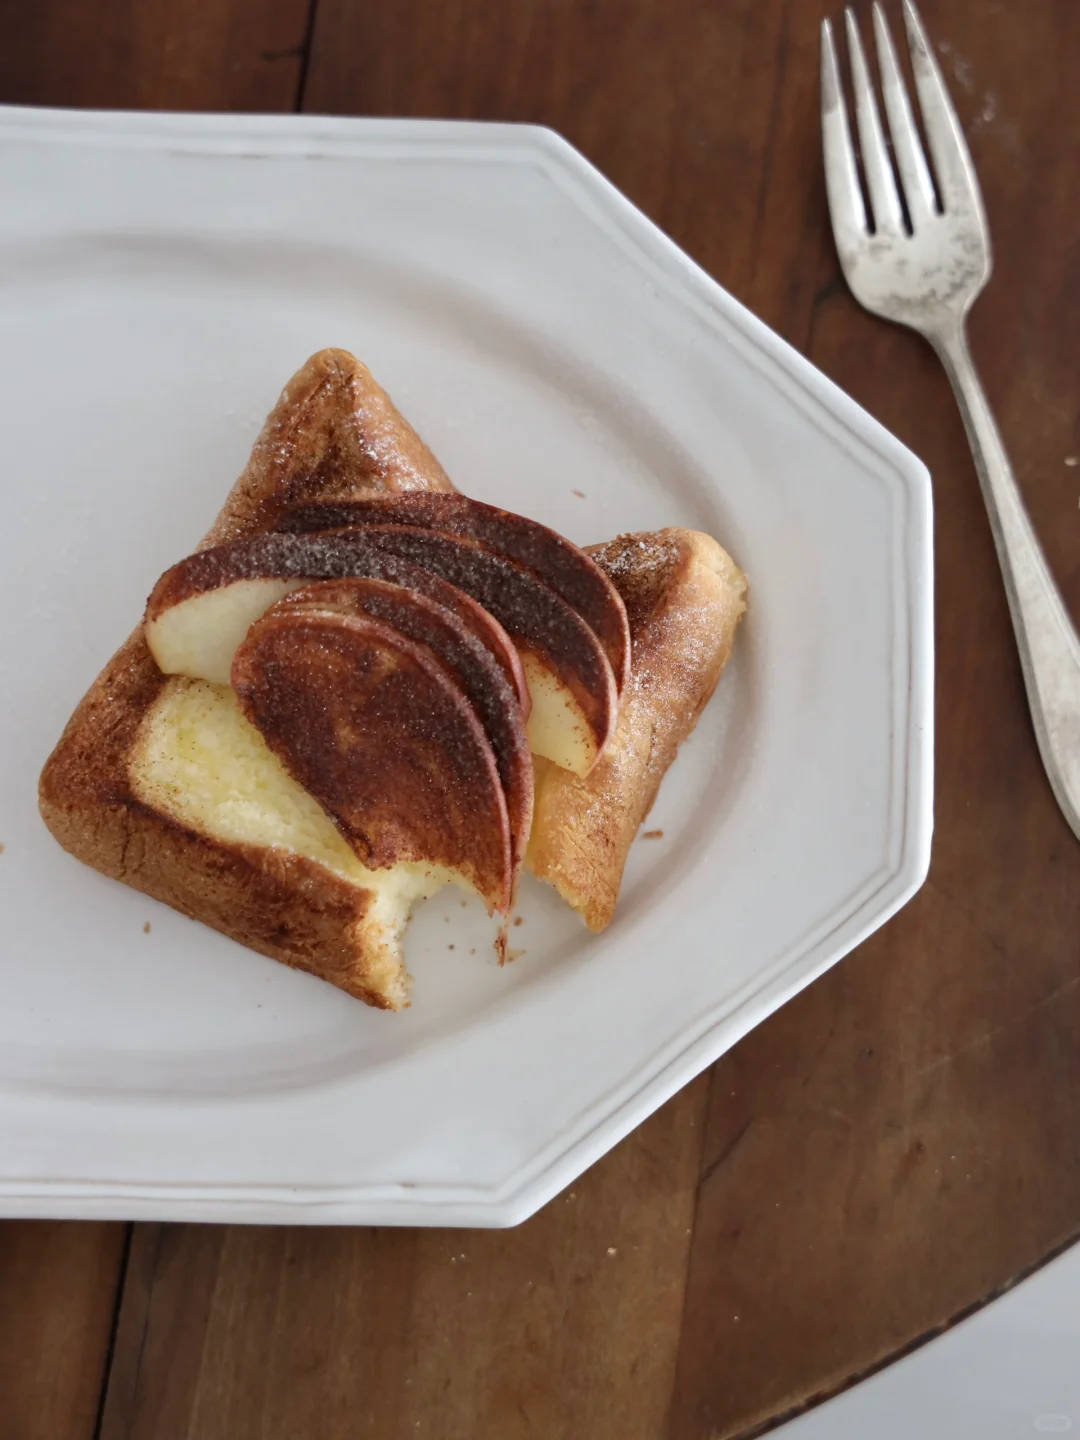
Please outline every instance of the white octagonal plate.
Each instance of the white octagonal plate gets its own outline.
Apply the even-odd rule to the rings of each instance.
[[[0,109],[0,420],[4,441],[4,562],[0,577],[0,1214],[508,1226],[525,1218],[694,1075],[891,915],[925,878],[931,831],[931,524],[928,474],[915,458],[698,269],[560,138],[539,129],[438,123],[72,113]],[[526,884],[516,964],[497,968],[489,921],[454,892],[427,902],[408,933],[415,1005],[400,1017],[370,1011],[328,986],[264,959],[79,865],[56,846],[36,815],[36,775],[77,700],[136,620],[159,571],[190,550],[215,515],[281,385],[312,351],[332,344],[363,357],[467,493],[530,514],[583,542],[676,522],[712,531],[751,576],[751,609],[719,693],[667,778],[649,827],[664,834],[635,844],[616,921],[596,938],[542,885]]]

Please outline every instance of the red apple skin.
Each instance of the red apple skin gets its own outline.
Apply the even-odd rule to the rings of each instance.
[[[352,578],[343,580],[318,582],[291,593],[276,606],[281,615],[300,610],[364,616],[383,622],[416,643],[427,646],[461,688],[479,718],[492,747],[506,799],[515,869],[520,870],[532,826],[534,770],[523,717],[516,695],[496,661],[452,611],[403,586],[369,578]]]
[[[158,581],[147,602],[145,620],[150,623],[169,608],[195,596],[240,580],[268,578],[321,580],[356,577],[379,579],[403,586],[452,611],[493,656],[508,679],[527,719],[531,702],[519,654],[504,629],[476,600],[433,573],[376,545],[357,531],[334,537],[264,532],[196,552],[167,570]]]
[[[473,540],[412,526],[390,525],[367,525],[344,531],[316,532],[311,538],[359,534],[374,546],[432,571],[479,602],[504,628],[517,648],[536,654],[571,695],[592,735],[598,756],[613,732],[618,719],[618,693],[613,670],[596,635],[572,607],[528,567]]]
[[[410,525],[472,539],[532,569],[584,619],[597,635],[613,668],[620,697],[629,676],[631,652],[629,627],[623,600],[607,574],[582,550],[555,531],[532,520],[455,492],[413,491],[334,502],[310,502],[291,507],[277,522],[277,529],[308,532],[365,524]]]
[[[514,895],[514,872],[507,807],[492,748],[471,704],[430,650],[383,623],[363,616],[277,605],[253,624],[233,663],[233,686],[245,714],[296,781],[323,806],[365,865],[378,871],[405,862],[433,864],[463,873],[492,910],[507,911]]]

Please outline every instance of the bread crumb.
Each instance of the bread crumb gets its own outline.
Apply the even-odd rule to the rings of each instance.
[[[474,955],[476,954],[476,950],[477,949],[473,948],[470,951],[470,955]]]
[[[644,839],[656,839],[663,838],[664,834],[663,829],[655,829],[643,832],[642,837]]]
[[[495,940],[494,947],[500,968],[523,952],[514,952],[509,949],[509,935],[510,921],[509,918],[503,921]]]
[[[579,498],[586,498],[585,493],[579,489],[572,489],[572,494]]]
[[[617,1253],[616,1247],[608,1247],[606,1252],[609,1257],[614,1257]]]
[[[143,929],[143,933],[147,934],[151,933],[151,922],[148,921],[144,923]]]
[[[0,854],[4,853],[5,846],[1,841],[0,844]]]
[[[448,949],[451,951],[455,950],[455,945],[452,943],[448,945]]]
[[[520,926],[523,922],[523,916],[519,915],[514,918],[513,923],[515,927]]]

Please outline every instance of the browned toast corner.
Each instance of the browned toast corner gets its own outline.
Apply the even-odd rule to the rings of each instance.
[[[202,544],[213,546],[255,529],[270,530],[284,510],[305,501],[335,502],[361,494],[415,490],[454,490],[454,486],[432,453],[360,361],[344,350],[328,349],[315,353],[288,382],[258,436],[246,467]]]

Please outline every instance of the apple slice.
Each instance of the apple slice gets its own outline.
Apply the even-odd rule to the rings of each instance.
[[[306,581],[264,577],[239,580],[205,592],[193,594],[186,602],[172,605],[146,621],[145,632],[148,646],[162,672],[207,680],[216,684],[229,684],[235,652],[253,623],[290,591],[305,585]]]
[[[530,568],[470,539],[412,526],[367,525],[346,531],[317,533],[363,535],[377,546],[436,573],[471,596],[501,623],[512,639],[531,678],[528,735],[532,751],[582,776],[592,768],[617,725],[618,695],[613,670],[596,635],[575,610]]]
[[[224,657],[241,642],[257,606],[257,592],[246,587],[234,600],[230,586],[262,581],[266,606],[281,598],[283,581],[364,576],[398,583],[456,611],[500,662],[527,712],[529,742],[533,751],[578,774],[587,774],[614,729],[619,705],[613,671],[595,634],[576,612],[529,568],[463,538],[405,526],[367,526],[309,534],[264,533],[195,553],[163,575],[148,600],[144,633],[161,670],[206,679],[211,666],[219,677]],[[198,607],[190,621],[180,610],[212,592],[223,592]],[[524,678],[526,662],[535,675],[531,691]],[[544,708],[535,717],[529,710],[535,695]]]
[[[310,532],[364,524],[392,524],[417,526],[478,541],[490,549],[530,567],[585,620],[598,637],[612,666],[621,696],[630,672],[630,635],[624,603],[610,578],[585,552],[553,530],[530,519],[454,492],[413,491],[332,502],[312,502],[295,505],[275,524],[278,530]]]
[[[517,698],[498,663],[453,612],[418,593],[378,579],[354,578],[317,582],[293,592],[277,606],[276,613],[283,615],[297,609],[366,617],[384,622],[412,641],[427,646],[461,688],[479,718],[492,747],[506,799],[515,874],[519,868],[529,840],[532,822],[534,771],[523,718]]]
[[[474,599],[431,572],[374,545],[358,531],[335,538],[312,535],[261,533],[196,552],[162,574],[148,600],[144,636],[161,671],[228,685],[234,654],[253,622],[290,591],[316,579],[362,577],[385,580],[418,593],[453,613],[487,650],[502,669],[526,715],[531,704],[522,663],[504,628]]]
[[[365,866],[380,871],[406,861],[455,873],[484,899],[490,910],[506,911],[512,903],[514,874],[507,809],[492,747],[467,697],[432,652],[378,619],[280,603],[252,625],[234,660],[232,680],[241,708],[291,775],[330,815]]]

